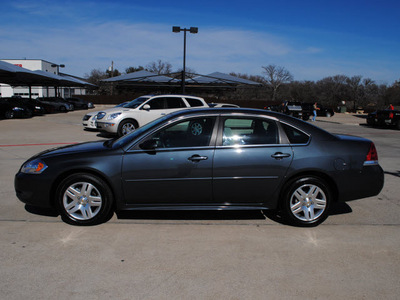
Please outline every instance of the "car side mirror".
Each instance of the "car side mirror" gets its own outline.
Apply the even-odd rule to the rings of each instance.
[[[145,104],[142,108],[144,110],[149,111],[151,107],[150,106],[149,104]]]
[[[152,150],[156,149],[158,144],[157,142],[158,141],[154,139],[150,139],[148,140],[147,140],[140,144],[139,147],[144,150]]]

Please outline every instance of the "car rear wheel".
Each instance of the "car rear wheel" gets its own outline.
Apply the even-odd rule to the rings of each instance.
[[[123,136],[131,132],[135,131],[138,126],[137,125],[133,120],[125,120],[121,122],[118,129],[118,134],[119,136]]]
[[[62,106],[59,107],[59,111],[64,112],[68,111],[67,110],[66,107],[62,105]]]
[[[14,112],[12,110],[8,110],[4,113],[6,114],[4,115],[6,119],[10,119],[14,118]]]
[[[282,207],[283,213],[289,223],[298,226],[315,226],[323,222],[328,216],[328,212],[331,199],[331,193],[327,184],[321,179],[314,177],[302,177],[304,178],[299,178],[289,183],[287,191],[283,197]]]
[[[64,221],[70,224],[77,225],[95,225],[104,222],[111,215],[112,211],[113,196],[108,184],[101,179],[93,175],[81,173],[71,175],[62,181],[57,190],[57,198],[59,211]]]

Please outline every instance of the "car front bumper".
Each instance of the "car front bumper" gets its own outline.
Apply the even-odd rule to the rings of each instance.
[[[118,124],[111,122],[101,122],[97,121],[96,124],[96,128],[101,131],[111,133],[115,133],[115,135],[118,131]]]
[[[48,208],[53,207],[50,196],[51,194],[51,178],[43,178],[43,174],[38,175],[36,174],[27,174],[19,172],[15,175],[14,184],[16,195],[20,201],[29,205]]]

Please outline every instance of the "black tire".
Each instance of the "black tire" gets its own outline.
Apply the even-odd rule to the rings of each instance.
[[[396,124],[395,128],[398,130],[400,130],[400,119]]]
[[[65,106],[63,105],[59,107],[59,111],[62,112],[66,112],[67,110]]]
[[[4,115],[6,119],[10,119],[14,118],[14,112],[12,110],[8,110],[4,113],[6,114]]]
[[[329,208],[332,197],[329,187],[323,180],[315,177],[302,177],[291,181],[286,187],[282,198],[281,207],[283,215],[289,224],[302,227],[309,227],[316,226],[323,222],[329,215]]]
[[[118,129],[118,136],[123,136],[131,132],[132,132],[138,128],[138,123],[133,120],[127,119],[129,120],[124,120],[120,122]]]
[[[86,226],[99,224],[105,222],[111,217],[113,204],[113,195],[107,183],[96,176],[89,174],[80,173],[67,176],[59,185],[56,193],[57,205],[60,215],[65,222],[74,225]]]

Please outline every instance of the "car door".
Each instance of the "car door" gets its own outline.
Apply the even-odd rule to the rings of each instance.
[[[186,108],[186,105],[181,97],[157,97],[157,98],[151,99],[145,103],[143,105],[141,109],[140,120],[141,118],[141,126],[160,117],[165,115],[183,108]]]
[[[212,165],[215,148],[215,134],[213,134],[216,117],[196,117],[178,121],[153,133],[124,155],[122,167],[122,187],[127,204],[138,205],[167,205],[171,204],[190,205],[212,201]],[[142,149],[146,143],[156,145],[149,149]]]
[[[236,205],[241,204],[245,205],[266,203],[270,197],[274,194],[286,173],[293,159],[292,149],[289,144],[281,144],[278,124],[274,120],[258,117],[235,117],[227,116],[222,119],[218,145],[215,151],[214,160],[213,183],[214,197],[216,202],[228,205]]]

